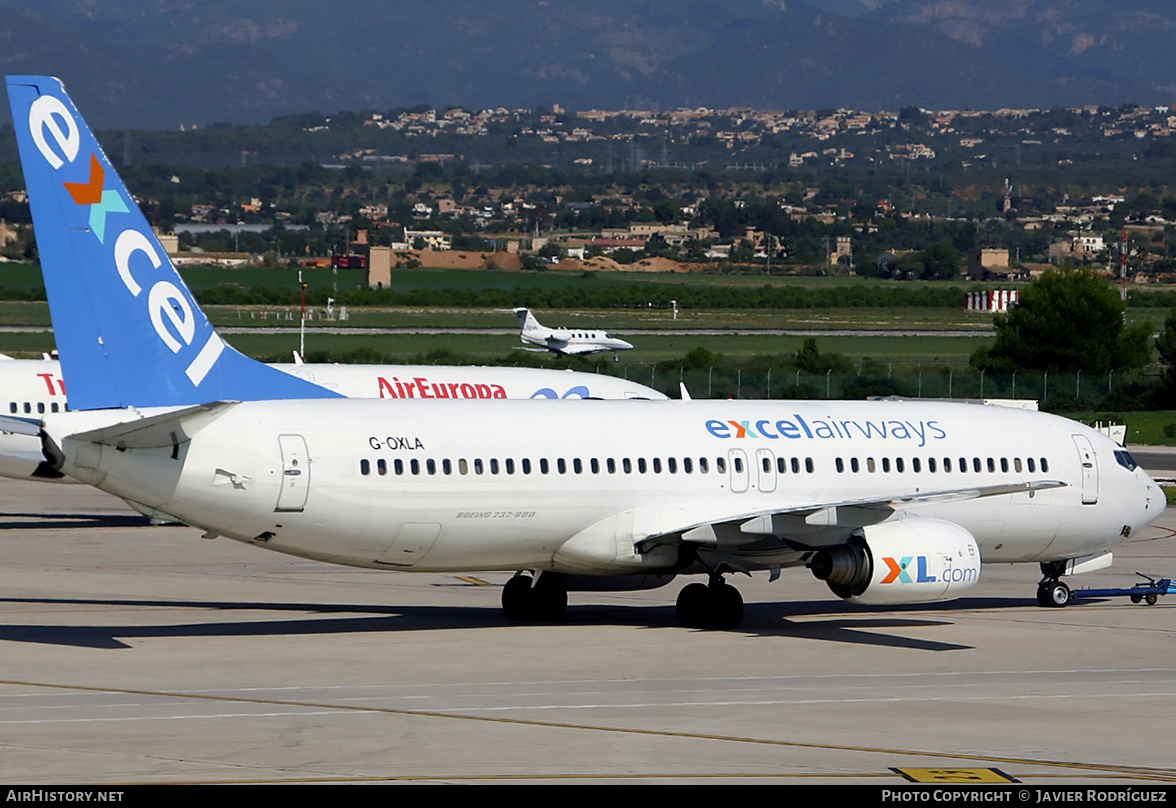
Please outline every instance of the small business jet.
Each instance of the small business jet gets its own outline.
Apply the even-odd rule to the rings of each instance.
[[[609,351],[628,350],[634,348],[631,344],[604,331],[581,329],[555,329],[540,325],[529,308],[517,308],[513,310],[520,322],[521,328],[520,339],[525,343],[535,345],[559,355],[585,355]]]
[[[744,600],[725,575],[807,568],[837,596],[858,604],[922,603],[956,598],[979,584],[983,563],[1037,563],[1043,572],[1036,594],[1041,605],[1063,606],[1072,594],[1061,576],[1108,566],[1112,548],[1155,520],[1165,509],[1164,494],[1121,446],[1077,422],[1043,413],[953,402],[875,401],[586,401],[573,406],[554,401],[353,400],[248,359],[221,341],[185,287],[57,79],[8,77],[8,91],[55,324],[72,410],[33,417],[0,415],[0,428],[37,436],[52,468],[204,532],[306,558],[384,570],[516,572],[502,591],[503,607],[511,618],[554,619],[564,614],[571,589],[635,589],[663,585],[677,575],[706,576],[680,590],[676,611],[683,626],[728,629],[740,625]]]
[[[352,398],[407,399],[463,399],[482,400],[528,398],[564,399],[617,398],[666,399],[660,392],[625,379],[577,371],[502,367],[320,364],[297,362],[271,365],[284,372]],[[0,412],[24,416],[66,411],[67,407],[66,387],[59,362],[48,358],[37,360],[12,359],[0,354]],[[46,464],[37,438],[0,431],[0,477],[28,478],[46,481],[72,481]]]

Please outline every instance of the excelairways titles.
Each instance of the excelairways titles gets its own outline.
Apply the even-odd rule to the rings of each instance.
[[[878,421],[839,420],[834,418],[805,420],[798,414],[793,414],[793,420],[753,420],[733,421],[708,420],[705,425],[708,432],[717,438],[816,439],[850,439],[855,438],[876,439],[919,440],[918,447],[924,447],[929,439],[939,440],[946,438],[946,432],[939,426],[937,421],[902,421],[898,420]]]

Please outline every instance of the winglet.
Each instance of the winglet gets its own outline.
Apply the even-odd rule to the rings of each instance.
[[[63,374],[70,386],[70,409],[193,405],[211,401],[335,397],[337,394],[249,359],[224,343],[201,311],[119,177],[57,78],[40,76],[8,76],[7,86]]]

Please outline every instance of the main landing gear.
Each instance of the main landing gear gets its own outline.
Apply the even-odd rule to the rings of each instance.
[[[676,602],[676,612],[680,625],[686,628],[729,630],[737,628],[742,620],[744,609],[743,600],[739,590],[724,581],[721,572],[711,572],[709,584],[692,583],[683,588],[680,592]]]
[[[512,620],[519,621],[553,622],[564,618],[567,606],[567,590],[561,573],[541,573],[535,577],[519,572],[507,582],[502,591],[502,606],[507,617]]]
[[[1072,592],[1069,586],[1060,580],[1061,571],[1064,567],[1056,562],[1049,562],[1040,564],[1043,576],[1037,587],[1037,601],[1040,606],[1061,608],[1069,604],[1072,598]]]

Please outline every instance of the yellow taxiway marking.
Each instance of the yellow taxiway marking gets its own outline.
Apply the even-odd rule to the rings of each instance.
[[[896,767],[892,770],[911,782],[920,783],[985,784],[1005,784],[1020,782],[997,769],[989,768],[932,768]]]

